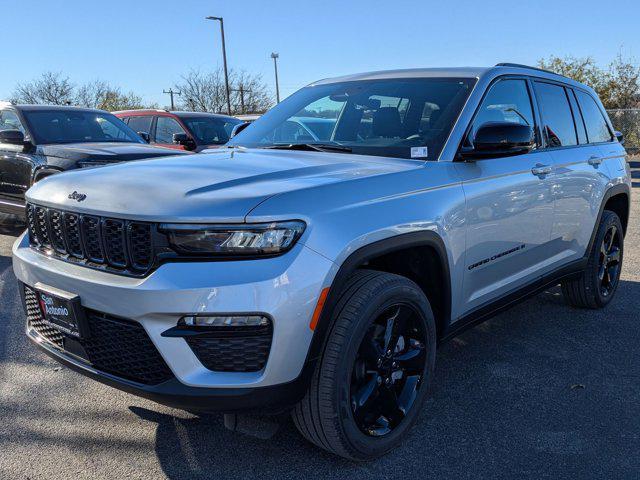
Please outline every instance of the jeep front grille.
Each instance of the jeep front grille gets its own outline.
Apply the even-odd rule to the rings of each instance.
[[[154,266],[155,258],[153,235],[155,231],[155,224],[80,214],[28,204],[26,210],[30,244],[34,248],[66,261],[78,263],[95,268],[139,276],[145,274]]]

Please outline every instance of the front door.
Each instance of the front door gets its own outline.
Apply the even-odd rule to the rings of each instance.
[[[463,296],[466,306],[465,312],[478,308],[507,293],[538,279],[544,271],[549,269],[548,247],[554,210],[553,198],[551,194],[552,160],[548,152],[536,148],[528,154],[456,163],[456,167],[462,178],[466,201],[466,246],[465,273],[463,281]],[[472,138],[479,127],[487,122],[510,122],[537,127],[528,79],[506,77],[491,86],[476,115],[467,138]]]
[[[24,194],[29,187],[31,177],[32,165],[27,154],[23,153],[23,146],[19,145],[13,145],[0,143],[0,197],[16,200],[22,202],[24,198]],[[19,130],[26,133],[18,117],[14,111],[8,110],[2,110],[0,113],[0,130]]]

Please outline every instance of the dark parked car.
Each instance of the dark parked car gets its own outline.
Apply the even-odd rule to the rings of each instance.
[[[44,177],[70,169],[99,166],[119,162],[187,153],[148,145],[144,140],[114,115],[100,110],[63,106],[19,105],[0,103],[0,212],[24,215],[24,194],[31,185]]]
[[[230,116],[218,114],[198,112],[180,112],[152,109],[114,112],[114,114],[151,143],[163,147],[199,152],[205,149],[218,147],[228,142],[235,126],[245,123],[244,121]]]

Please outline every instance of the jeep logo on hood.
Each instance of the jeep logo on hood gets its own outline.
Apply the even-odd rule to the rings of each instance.
[[[87,196],[86,194],[79,193],[76,191],[72,192],[74,193],[69,194],[68,198],[72,200],[77,200],[75,201],[81,202],[85,200]]]

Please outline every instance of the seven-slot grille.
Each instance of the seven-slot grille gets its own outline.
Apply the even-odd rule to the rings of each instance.
[[[49,251],[53,256],[67,260],[82,262],[101,268],[140,275],[148,271],[153,265],[155,259],[152,239],[153,231],[151,224],[75,213],[28,204],[26,212],[31,247]]]

